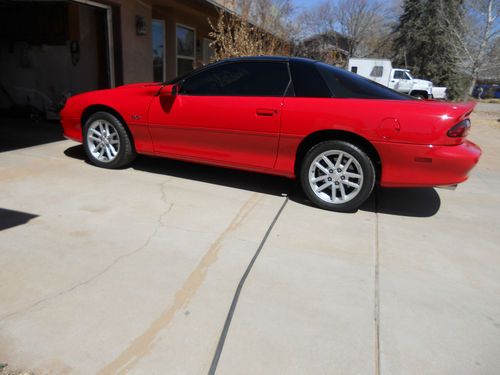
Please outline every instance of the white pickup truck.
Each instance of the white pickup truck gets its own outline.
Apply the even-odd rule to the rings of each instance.
[[[350,58],[348,66],[349,71],[356,73],[364,77],[397,91],[417,97],[426,99],[430,98],[445,99],[446,97],[445,88],[433,88],[432,82],[426,80],[416,79],[412,77],[408,69],[403,69],[393,68],[390,60],[386,59],[356,58]]]

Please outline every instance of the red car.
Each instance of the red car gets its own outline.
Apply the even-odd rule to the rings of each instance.
[[[414,99],[344,70],[313,60],[283,57],[246,57],[226,60],[199,69],[166,84],[158,83],[130,84],[113,89],[90,92],[69,98],[61,113],[61,119],[66,137],[83,143],[90,162],[100,167],[117,168],[130,164],[137,153],[166,157],[272,174],[300,179],[305,194],[316,206],[337,211],[352,211],[359,207],[370,195],[376,181],[387,187],[420,187],[457,184],[466,180],[469,172],[479,160],[481,150],[466,139],[471,124],[469,118],[475,103],[456,104]]]

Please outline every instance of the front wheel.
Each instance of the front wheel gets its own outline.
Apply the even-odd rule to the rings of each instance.
[[[356,210],[370,195],[373,189],[375,181],[375,172],[372,160],[363,150],[352,144],[344,141],[324,141],[311,148],[304,157],[301,167],[300,176],[301,184],[305,194],[318,207],[334,211],[346,212]]]
[[[130,163],[135,157],[135,151],[133,147],[132,142],[124,125],[118,118],[107,112],[96,112],[88,118],[84,126],[83,133],[83,140],[85,152],[93,164],[105,168],[117,168],[122,167]]]

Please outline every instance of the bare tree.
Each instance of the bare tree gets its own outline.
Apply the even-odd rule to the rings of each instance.
[[[452,25],[453,35],[457,52],[464,70],[470,77],[467,94],[471,96],[478,78],[482,74],[494,74],[499,75],[500,58],[498,49],[500,28],[500,0],[469,0],[465,2],[465,15],[463,23],[459,25]]]
[[[303,27],[303,34],[323,35],[330,34],[335,31],[347,38],[348,44],[347,48],[348,56],[364,57],[376,54],[380,56],[387,56],[390,52],[391,23],[393,19],[394,10],[399,8],[394,6],[394,2],[383,2],[376,0],[325,0],[314,7],[304,10],[298,18],[300,23]]]
[[[500,37],[497,36],[491,44],[485,57],[485,63],[481,69],[480,72],[481,77],[497,82],[500,81]]]
[[[337,13],[333,2],[324,0],[315,6],[304,9],[297,18],[298,22],[301,26],[299,37],[304,38],[314,35],[318,35],[327,34],[337,29]]]
[[[291,30],[292,26],[291,17],[293,10],[290,0],[237,0],[233,6],[235,13],[220,10],[216,23],[208,20],[212,30],[209,35],[214,41],[210,44],[215,48],[214,61],[226,58],[253,55],[284,55],[289,53],[290,47]]]
[[[379,31],[383,26],[384,18],[379,12],[383,5],[377,1],[361,0],[338,0],[338,17],[339,31],[343,34],[349,37],[349,55],[353,56],[357,54],[367,55],[372,51],[363,51],[362,47],[370,45],[367,42],[372,40],[376,35],[374,34]]]

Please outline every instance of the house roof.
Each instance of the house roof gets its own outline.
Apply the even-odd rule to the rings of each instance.
[[[317,43],[323,43],[324,47],[328,46],[330,48],[338,50],[345,52],[349,49],[348,45],[349,37],[345,35],[338,32],[332,30],[328,32],[320,34],[316,34],[306,38],[301,42],[305,45],[311,45]]]

